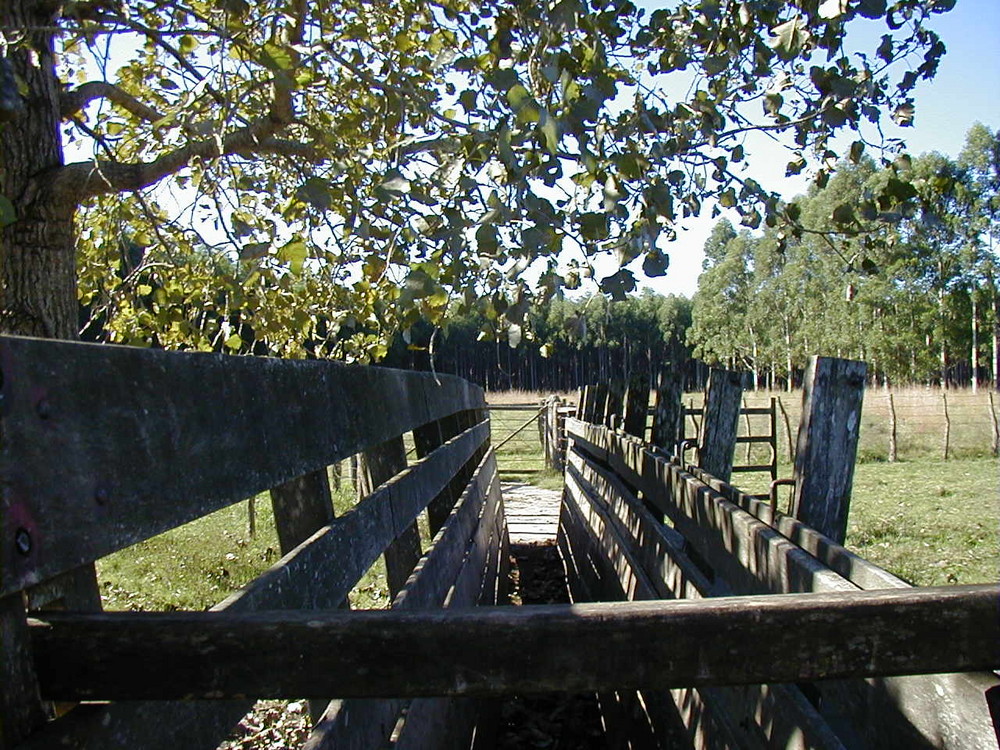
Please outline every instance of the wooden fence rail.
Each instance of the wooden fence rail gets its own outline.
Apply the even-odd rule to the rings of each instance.
[[[582,420],[568,420],[569,452],[559,540],[575,602],[747,596],[783,594],[798,602],[820,593],[854,598],[867,589],[915,591],[904,582],[842,547],[850,489],[850,468],[836,462],[853,455],[860,395],[842,390],[860,387],[855,363],[815,362],[813,384],[807,384],[805,412],[799,438],[801,461],[797,466],[798,518],[780,513],[773,504],[744,493],[698,466],[689,466],[625,433]],[[609,718],[624,717],[617,731],[639,746],[694,747],[952,748],[970,750],[997,746],[997,733],[990,708],[1000,690],[1000,680],[991,672],[954,673],[955,667],[945,667],[938,675],[784,682],[774,674],[760,685],[687,687],[644,686],[638,692],[614,688],[601,693],[602,710]],[[719,637],[736,661],[742,661],[740,642],[766,649],[771,639],[784,637],[767,626],[754,626]],[[800,642],[812,644],[800,654],[804,661],[823,650],[825,641],[812,641],[810,626],[789,625]],[[925,642],[914,632],[908,648],[938,647],[939,638]],[[830,472],[837,473],[836,481],[816,481]],[[805,519],[824,526],[825,534],[811,527]],[[993,629],[1000,624],[994,599]],[[703,652],[716,637],[697,647]],[[842,432],[829,432],[838,423]]]
[[[251,707],[253,690],[236,692],[226,700],[142,701],[82,705],[47,722],[36,669],[45,649],[32,645],[24,601],[67,605],[35,594],[61,577],[76,574],[95,559],[271,488],[282,558],[272,568],[214,608],[209,617],[238,617],[257,610],[327,610],[341,607],[350,591],[381,554],[385,556],[398,610],[495,604],[505,599],[506,529],[482,391],[459,378],[337,364],[188,354],[0,336],[0,489],[0,685],[0,748],[215,748]],[[324,708],[309,743],[311,747],[373,747],[385,744],[402,720],[407,746],[437,747],[444,736],[473,735],[479,704],[444,701],[337,701]],[[366,455],[370,493],[345,515],[334,519],[325,466],[357,453]],[[425,551],[415,533],[416,518],[426,513],[433,540]],[[141,660],[131,664],[137,678],[155,681],[163,676]],[[418,460],[407,466],[400,439],[412,431]],[[337,698],[335,689],[308,697]],[[123,614],[126,629],[139,621]]]
[[[985,748],[995,741],[988,707],[1000,691],[993,669],[1000,667],[1000,586],[914,589],[842,547],[860,396],[857,363],[815,361],[807,386],[791,516],[729,484],[740,399],[733,377],[723,372],[703,418],[697,465],[684,465],[677,444],[683,411],[675,377],[659,377],[653,445],[645,442],[647,395],[642,379],[586,389],[575,413],[550,401],[540,433],[566,471],[558,541],[574,605],[504,608],[510,560],[506,518],[483,391],[457,378],[333,364],[188,354],[0,337],[0,748],[215,748],[259,696],[318,700],[308,748],[487,748],[497,716],[493,698],[513,692],[596,691],[610,736],[638,747]],[[94,560],[269,489],[283,557],[273,567],[208,612],[101,613],[93,595]],[[354,453],[364,455],[366,496],[335,518],[325,468]],[[347,595],[380,555],[385,559],[393,602],[387,612],[347,610]],[[407,462],[403,435],[412,435],[415,459]],[[416,533],[421,517],[431,535]]]

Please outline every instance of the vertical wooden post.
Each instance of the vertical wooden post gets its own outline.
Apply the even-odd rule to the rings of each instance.
[[[993,390],[988,390],[989,404],[989,410],[992,428],[991,449],[991,453],[994,458],[1000,456],[1000,423],[998,423],[998,419],[995,408]]]
[[[945,426],[944,430],[943,445],[943,460],[947,461],[949,457],[951,424],[946,392],[943,389],[942,394],[942,399],[944,422]]]
[[[845,541],[850,498],[860,427],[866,368],[865,362],[829,358],[811,357],[804,383],[802,416],[799,429],[794,475],[795,483],[792,512],[795,517],[841,544]]]
[[[770,399],[769,424],[771,441],[770,446],[771,450],[770,469],[771,481],[777,480],[778,474],[778,431],[777,420],[776,397],[772,396]]]
[[[421,545],[417,523],[413,522],[386,550],[384,556],[387,573],[387,581],[390,597],[394,597],[402,589],[421,556]],[[405,469],[407,465],[402,435],[363,451],[363,480],[368,494],[380,485]]]
[[[794,462],[794,446],[790,428],[790,419],[781,399],[778,397],[776,402],[781,413],[785,429],[787,445],[787,455],[789,463]]]
[[[647,418],[649,392],[648,373],[638,371],[633,373],[628,385],[625,398],[623,428],[626,433],[633,435],[644,441]]]
[[[270,491],[276,529],[282,555],[286,554],[311,536],[318,530],[329,523],[334,517],[328,474],[324,468],[283,483]]]
[[[746,430],[746,436],[752,436],[753,434],[751,417],[749,413],[744,413],[744,419]],[[752,443],[746,442],[745,453],[744,459],[746,464],[751,464]],[[744,411],[749,408],[744,396],[741,400],[741,404]]]
[[[675,455],[679,442],[683,439],[684,427],[684,407],[682,399],[682,384],[680,374],[670,367],[664,367],[658,372],[655,393],[655,401],[651,441],[653,445],[661,448],[671,455]]]
[[[892,392],[888,392],[888,403],[890,422],[890,426],[888,450],[888,462],[896,462],[898,458],[897,423],[897,418],[894,403],[894,398]]]
[[[607,405],[603,423],[610,428],[615,429],[622,426],[622,415],[626,388],[623,380],[615,379],[609,383],[607,393]]]
[[[282,555],[286,554],[332,520],[334,516],[328,473],[324,468],[294,479],[277,486],[270,491],[275,526]],[[328,701],[312,700],[308,704],[313,722],[319,721]],[[254,518],[253,497],[250,501],[250,519]],[[346,598],[341,606],[349,608],[350,602]]]
[[[0,749],[7,750],[14,747],[45,722],[45,713],[39,694],[23,599],[19,593],[0,599],[0,702]]]
[[[436,420],[413,430],[413,435],[416,455],[418,459],[424,458],[448,440],[455,436],[455,431],[458,427],[457,420],[453,420],[449,423],[443,420]],[[450,513],[457,498],[454,482],[450,482],[428,505],[427,512],[429,529],[432,536],[440,529]]]
[[[742,392],[742,373],[714,368],[710,370],[701,427],[698,440],[698,466],[713,476],[726,482],[730,479],[734,457]]]
[[[608,384],[605,382],[601,382],[592,387],[593,395],[593,402],[590,404],[586,421],[595,424],[605,424],[607,412],[608,392]]]

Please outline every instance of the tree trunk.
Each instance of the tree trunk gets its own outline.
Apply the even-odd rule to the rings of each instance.
[[[978,307],[975,289],[970,289],[971,313],[971,356],[970,360],[971,368],[971,388],[974,395],[978,390],[978,353],[979,339],[978,316]]]
[[[52,33],[48,31],[55,23],[52,13],[55,4],[26,0],[6,0],[0,7],[0,27],[34,29],[27,45],[11,47],[7,58],[14,72],[26,85],[28,93],[23,99],[25,108],[0,130],[0,193],[11,200],[17,219],[0,233],[0,330],[7,333],[76,340],[78,333],[75,252],[73,217],[75,205],[60,205],[47,188],[47,175],[64,164],[60,137],[59,82],[55,74]]]

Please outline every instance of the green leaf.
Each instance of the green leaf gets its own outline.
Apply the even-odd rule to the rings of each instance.
[[[811,36],[805,26],[805,22],[799,18],[795,18],[775,27],[771,30],[772,36],[767,42],[768,46],[775,50],[779,57],[784,60],[791,60],[797,57]]]
[[[378,186],[378,190],[386,194],[390,197],[400,197],[410,192],[411,188],[411,183],[396,169],[392,169],[387,173],[383,182]]]
[[[627,294],[636,288],[635,276],[628,269],[620,269],[618,272],[602,279],[599,283],[600,290],[611,297],[615,301],[625,301],[627,298]]]
[[[881,18],[885,13],[887,8],[887,4],[886,0],[859,0],[857,7],[858,13],[864,17],[870,19],[874,19]]]
[[[559,130],[558,121],[547,112],[543,110],[539,127],[544,142],[544,146],[549,153],[553,155],[557,154],[559,139]]]
[[[893,114],[893,119],[895,123],[901,127],[908,127],[912,126],[915,114],[915,109],[912,103],[905,103],[896,108]]]
[[[196,38],[188,34],[182,35],[179,40],[179,47],[182,52],[187,54],[193,52],[200,45]]]
[[[286,47],[270,42],[266,42],[261,49],[259,60],[264,67],[274,72],[291,70],[295,65],[295,61],[291,50]]]
[[[648,277],[653,278],[665,276],[669,266],[669,256],[658,249],[654,248],[644,258],[642,266],[643,273]]]
[[[258,243],[250,243],[243,246],[239,253],[240,260],[250,260],[263,257],[268,254],[270,244],[266,242],[260,242]]]
[[[308,249],[306,243],[300,239],[296,239],[289,242],[280,248],[278,252],[278,258],[284,262],[288,263],[290,269],[293,274],[297,275],[301,273],[305,261],[308,256]]]
[[[596,212],[589,212],[579,216],[577,220],[582,237],[587,240],[597,242],[606,239],[609,235],[609,226],[607,214]]]
[[[329,188],[329,183],[324,179],[317,177],[309,177],[296,191],[296,197],[300,200],[322,210],[328,210],[331,206],[332,200]]]
[[[233,333],[224,342],[225,347],[234,351],[240,349],[243,343],[242,339],[237,333]]]
[[[0,195],[0,228],[8,226],[14,223],[17,219],[16,211],[12,203],[6,196]]]

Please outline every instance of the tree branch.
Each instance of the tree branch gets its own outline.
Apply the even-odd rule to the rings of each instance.
[[[267,155],[289,156],[314,162],[322,161],[322,157],[311,144],[277,138],[273,135],[282,125],[267,118],[262,119],[223,138],[198,140],[148,162],[126,163],[110,161],[91,161],[68,164],[47,175],[49,183],[44,188],[58,205],[77,205],[89,198],[112,193],[141,190],[185,168],[193,158],[212,160],[223,156],[234,155],[250,158]]]
[[[60,114],[63,119],[67,119],[84,109],[91,102],[98,99],[105,99],[118,105],[133,115],[145,121],[154,122],[163,118],[163,115],[151,107],[141,102],[120,88],[110,83],[103,81],[89,81],[70,91],[65,92],[60,98]]]

